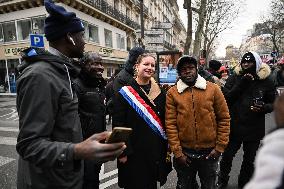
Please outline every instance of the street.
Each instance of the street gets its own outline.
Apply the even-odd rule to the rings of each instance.
[[[0,97],[0,189],[16,189],[17,160],[18,156],[15,148],[18,131],[18,118],[15,106],[15,97]],[[117,176],[116,161],[106,163],[102,166],[102,170],[100,175],[101,181],[100,189],[106,188],[111,189],[119,188],[117,185]],[[237,188],[237,180],[238,174],[240,167],[240,163],[242,159],[242,151],[240,151],[234,160],[229,185],[229,189]],[[168,178],[167,184],[161,188],[168,189],[174,189],[176,184],[176,176],[175,171],[172,171]],[[267,132],[274,127],[273,114],[266,115],[266,128]],[[111,125],[108,125],[108,131],[111,127]]]

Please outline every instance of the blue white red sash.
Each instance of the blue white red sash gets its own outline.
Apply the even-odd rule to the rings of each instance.
[[[119,92],[133,108],[146,122],[149,127],[157,134],[164,139],[167,140],[167,139],[164,128],[163,129],[161,121],[160,119],[153,109],[146,103],[134,89],[130,86],[125,86],[121,88]]]

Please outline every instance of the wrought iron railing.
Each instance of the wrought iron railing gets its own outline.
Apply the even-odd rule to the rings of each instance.
[[[85,2],[90,5],[103,12],[117,20],[135,29],[135,30],[140,29],[140,25],[136,22],[132,20],[120,11],[115,8],[107,3],[105,0],[83,0],[81,1]]]

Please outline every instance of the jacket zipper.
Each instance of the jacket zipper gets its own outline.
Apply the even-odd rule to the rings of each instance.
[[[196,140],[194,141],[196,141],[195,145],[196,145],[198,138],[197,132],[196,117],[195,106],[194,99],[193,90],[191,87],[190,89],[192,97],[192,104],[194,116],[194,119],[195,123],[194,121],[195,130],[195,134]]]

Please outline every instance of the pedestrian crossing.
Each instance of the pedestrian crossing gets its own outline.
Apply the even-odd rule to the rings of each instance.
[[[1,108],[0,111],[0,119],[4,121],[18,121],[19,117],[18,119],[18,114],[15,108]]]
[[[17,138],[16,137],[19,131],[16,123],[14,127],[12,126],[6,126],[6,127],[2,124],[1,123],[0,130],[0,149],[5,146],[12,147],[16,151],[15,146],[17,142]],[[116,184],[117,184],[118,180],[117,175],[118,171],[117,169],[111,170],[107,172],[106,171],[107,166],[109,166],[109,163],[105,164],[103,164],[101,169],[100,176],[101,185],[100,183],[100,189],[103,189],[108,188]],[[2,155],[1,154],[2,152],[0,151],[0,170],[2,166],[3,166],[13,162],[18,163],[16,161],[17,157],[6,157]],[[11,136],[4,136],[8,134],[4,134],[7,133],[13,134],[12,138]],[[15,112],[11,111],[9,115],[11,116]],[[4,116],[0,116],[0,118],[6,117]],[[15,120],[11,120],[9,121],[13,121]]]

